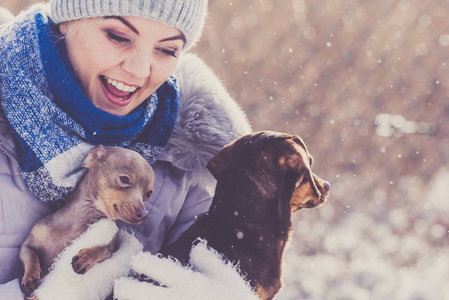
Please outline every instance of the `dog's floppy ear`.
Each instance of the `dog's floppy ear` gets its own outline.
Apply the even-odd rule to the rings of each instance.
[[[278,161],[280,166],[282,170],[287,171],[291,171],[297,174],[302,174],[306,178],[310,185],[314,193],[319,197],[320,193],[316,185],[311,169],[311,165],[312,157],[308,152],[306,147],[304,143],[299,137],[296,137],[292,140],[286,140],[289,146],[285,148],[284,153],[280,155]]]
[[[229,150],[229,146],[226,146],[215,155],[208,163],[206,167],[211,173],[214,177],[216,179],[218,179],[218,176],[226,164]]]
[[[92,166],[95,162],[96,161],[101,161],[104,157],[106,153],[106,149],[101,145],[98,146],[90,150],[88,154],[84,160],[81,166],[84,168],[88,168]]]
[[[291,140],[286,140],[285,142],[286,144],[284,148],[279,156],[278,161],[279,167],[280,165],[281,170],[286,171],[291,171],[295,173],[300,173],[301,169],[305,167],[310,170],[310,166],[308,162],[308,158],[307,149],[303,148],[302,144],[298,144]]]
[[[302,158],[298,153],[288,152],[289,153],[285,153],[279,157],[278,162],[282,170],[287,171],[289,170],[294,172],[298,174],[305,164]]]

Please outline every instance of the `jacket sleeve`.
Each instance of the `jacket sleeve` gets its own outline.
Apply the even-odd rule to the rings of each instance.
[[[12,300],[20,300],[24,298],[24,296],[21,290],[20,286],[19,279],[15,278],[17,279],[12,280],[9,282],[2,284],[0,284],[0,294],[2,298]],[[13,20],[14,18],[13,14],[8,10],[6,8],[0,7],[0,27],[1,29],[1,25],[5,24]],[[1,103],[1,98],[0,101]],[[1,215],[1,210],[0,213]]]
[[[167,245],[174,242],[179,236],[183,232],[188,229],[197,218],[199,216],[208,212],[210,206],[212,201],[212,192],[210,188],[204,186],[204,185],[197,184],[190,187],[187,196],[183,205],[173,225],[166,235],[164,245]]]

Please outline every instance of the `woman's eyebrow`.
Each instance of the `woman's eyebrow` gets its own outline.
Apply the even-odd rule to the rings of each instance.
[[[184,35],[180,34],[181,35],[178,35],[166,38],[159,41],[160,42],[164,42],[169,41],[176,40],[180,39],[181,40],[185,43],[185,39]]]
[[[138,35],[139,35],[139,31],[130,23],[125,19],[120,16],[107,16],[103,18],[105,19],[109,19],[112,18],[116,19],[120,21],[126,26],[132,30],[132,31]]]

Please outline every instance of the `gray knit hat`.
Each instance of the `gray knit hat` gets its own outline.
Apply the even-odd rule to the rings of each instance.
[[[111,16],[135,16],[148,18],[179,29],[184,35],[186,42],[183,49],[186,50],[195,44],[201,34],[207,11],[207,0],[51,0],[51,19],[56,23],[85,18]]]

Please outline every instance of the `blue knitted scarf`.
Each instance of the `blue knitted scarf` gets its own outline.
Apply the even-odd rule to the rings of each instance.
[[[115,116],[99,109],[83,94],[81,83],[74,72],[67,57],[63,40],[57,36],[51,21],[48,17],[47,7],[43,5],[36,5],[16,18],[15,22],[0,30],[0,98],[4,114],[14,133],[18,158],[22,176],[35,196],[44,201],[62,200],[74,188],[83,171],[80,166],[88,151],[99,144],[124,147],[137,151],[152,164],[167,142],[176,118],[179,95],[176,79],[172,76],[152,95],[138,107],[126,116]]]

